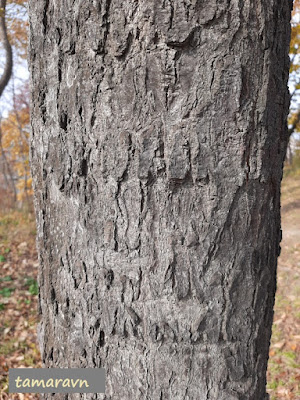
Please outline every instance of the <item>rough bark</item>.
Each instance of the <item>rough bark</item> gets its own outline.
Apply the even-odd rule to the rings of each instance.
[[[39,332],[43,361],[46,367],[104,367],[107,372],[107,394],[90,395],[86,398],[113,400],[149,399],[154,400],[262,400],[266,398],[266,371],[276,285],[276,267],[280,238],[280,183],[288,136],[286,123],[289,101],[287,83],[289,66],[288,51],[291,0],[214,0],[207,2],[198,0],[84,1],[30,0],[30,56],[32,87],[32,131],[31,156],[34,181],[40,267],[40,305],[41,321]],[[45,399],[77,399],[81,396],[45,395]]]

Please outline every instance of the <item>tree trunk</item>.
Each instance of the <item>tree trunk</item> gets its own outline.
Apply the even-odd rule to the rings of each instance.
[[[13,54],[11,45],[8,37],[6,23],[6,0],[0,0],[0,40],[3,47],[5,51],[5,66],[3,70],[2,74],[0,78],[0,97],[1,97],[5,89],[8,84],[12,74],[13,64]]]
[[[286,121],[289,103],[287,84],[289,65],[290,10],[292,2],[288,0],[204,1],[196,0],[82,1],[30,0],[30,53],[32,88],[32,131],[31,154],[38,233],[40,302],[41,321],[38,335],[45,367],[105,367],[107,374],[106,393],[83,398],[114,400],[266,400],[266,372],[276,284],[276,268],[280,237],[280,183],[288,136]],[[78,395],[45,395],[45,399],[79,399]]]
[[[2,116],[0,116],[0,158],[2,167],[1,170],[2,174],[3,174],[6,185],[7,190],[12,194],[12,201],[6,201],[8,200],[6,197],[5,201],[6,205],[8,203],[10,207],[15,206],[15,205],[17,201],[17,191],[15,182],[14,178],[14,174],[11,167],[10,163],[7,159],[5,151],[2,144],[2,139],[3,135],[2,128]]]

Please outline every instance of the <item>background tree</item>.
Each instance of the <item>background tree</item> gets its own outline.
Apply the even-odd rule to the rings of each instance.
[[[4,179],[8,193],[12,192],[13,194],[13,199],[14,203],[16,202],[17,198],[17,191],[15,183],[14,174],[9,161],[7,158],[5,149],[4,149],[2,141],[3,137],[2,126],[2,118],[0,118],[0,147],[1,173],[4,178]],[[2,196],[5,197],[7,196]]]
[[[29,110],[29,106],[28,85],[23,88],[23,90],[13,97],[13,109],[9,112],[8,117],[1,122],[1,136],[2,140],[1,145],[2,155],[7,165],[9,165],[13,172],[10,175],[13,181],[16,181],[16,186],[17,200],[22,201],[26,200],[27,204],[29,203],[32,192],[29,162],[29,140],[30,128],[29,119],[30,115]]]
[[[0,38],[4,52],[4,66],[2,74],[0,77],[0,97],[8,84],[13,71],[13,47],[16,51],[18,56],[26,59],[27,39],[27,30],[28,22],[26,16],[26,11],[27,1],[23,0],[9,0],[8,2],[5,0],[0,0]]]
[[[288,123],[289,121],[289,132],[290,138],[288,147],[287,158],[287,162],[292,165],[294,153],[297,153],[297,146],[299,146],[299,138],[296,132],[300,132],[300,105],[299,101],[300,85],[300,61],[299,57],[300,43],[300,0],[295,0],[293,4],[293,12],[290,48],[290,57],[291,61],[290,70],[291,103]]]
[[[32,141],[31,152],[40,260],[40,307],[42,318],[39,333],[45,367],[104,367],[107,372],[107,391],[104,399],[160,399],[261,400],[266,398],[265,380],[276,283],[276,267],[280,238],[280,182],[288,138],[286,122],[290,97],[287,88],[289,63],[288,54],[290,35],[290,1],[257,1],[254,8],[252,2],[163,2],[159,1],[117,2],[105,1],[62,3],[32,0],[30,4],[31,35],[30,50],[32,89]]]
[[[0,78],[0,98],[2,94],[10,79],[12,72],[13,63],[13,59],[12,48],[8,36],[7,32],[6,19],[6,0],[0,0],[0,30],[1,40],[5,53],[5,66],[2,74]]]
[[[0,183],[1,195],[1,200],[5,199],[5,202],[9,204],[8,199],[11,198],[10,204],[18,199],[21,205],[25,198],[29,201],[31,189],[28,160],[28,144],[24,144],[25,136],[29,134],[28,128],[29,128],[29,91],[23,89],[26,87],[27,67],[26,59],[27,55],[27,34],[28,22],[26,5],[27,7],[27,2],[23,0],[13,1],[2,2],[1,15],[2,42],[4,52],[2,53],[3,67],[3,71],[1,80],[2,84],[0,92],[1,98],[1,104],[0,111],[2,116],[1,121],[1,151],[0,155],[1,175]],[[18,93],[17,97],[23,101],[23,107],[16,106],[16,97],[15,93]],[[16,136],[23,136],[22,142],[16,141]],[[20,72],[24,71],[20,81]],[[25,128],[26,134],[21,132]],[[12,67],[14,61],[14,73]],[[6,87],[5,96],[3,92]],[[25,164],[22,166],[22,159]],[[20,118],[17,118],[21,112]]]
[[[8,37],[15,54],[15,58],[20,62],[22,60],[27,60],[28,33],[28,17],[27,12],[28,0],[7,0],[6,18]]]

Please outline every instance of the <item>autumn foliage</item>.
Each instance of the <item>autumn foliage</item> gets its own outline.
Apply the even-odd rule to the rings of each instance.
[[[10,42],[14,49],[14,50],[18,57],[25,59],[27,58],[28,32],[29,25],[27,15],[27,0],[8,0],[7,3],[6,14],[7,28]]]
[[[28,95],[28,87],[27,85],[14,100],[13,108],[9,113],[7,118],[3,120],[1,124],[2,148],[2,152],[5,153],[5,159],[10,165],[13,172],[16,183],[17,200],[21,201],[28,200],[32,193],[29,159],[29,145],[30,125]]]
[[[299,55],[300,43],[300,0],[295,0],[294,3],[292,17],[292,28],[291,32],[290,53],[291,62],[290,67],[290,75],[291,97],[291,106],[289,118],[290,134],[300,131],[300,112],[299,107],[300,81],[300,59]]]
[[[28,83],[20,82],[16,82],[14,75],[6,90],[11,100],[7,101],[10,105],[9,110],[7,105],[5,105],[6,98],[1,98],[0,133],[0,182],[1,206],[9,198],[17,200],[23,204],[25,200],[29,203],[32,192],[28,152],[29,154],[29,136],[30,132],[29,109],[29,94]],[[14,67],[18,69],[18,65],[26,63],[27,54],[28,34],[27,1],[23,0],[7,0],[5,11],[5,21],[7,28],[8,39],[13,49],[13,53]]]

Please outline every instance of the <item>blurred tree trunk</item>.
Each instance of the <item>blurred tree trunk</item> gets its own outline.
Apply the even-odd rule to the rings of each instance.
[[[2,118],[0,115],[0,154],[1,168],[1,172],[4,178],[8,192],[12,192],[12,202],[8,202],[11,204],[15,205],[15,204],[17,200],[17,192],[15,183],[14,176],[11,166],[8,160],[7,159],[5,151],[2,144],[2,138],[3,134],[2,129]]]
[[[201,2],[142,0],[138,2],[99,1],[59,3],[53,0],[30,0],[30,52],[32,87],[32,131],[31,154],[34,183],[40,265],[40,310],[42,317],[38,333],[45,367],[104,367],[107,372],[107,395],[90,395],[86,398],[120,400],[144,399],[169,400],[261,400],[266,398],[266,372],[276,284],[276,268],[280,237],[280,183],[288,136],[286,120],[289,103],[287,84],[289,69],[290,1],[223,1]],[[77,399],[76,395],[44,395],[46,399]]]
[[[6,0],[0,0],[0,40],[3,48],[5,52],[5,65],[2,73],[0,77],[0,98],[11,77],[13,64],[13,57],[12,48],[8,37],[6,23]]]
[[[290,136],[288,143],[286,155],[286,161],[289,166],[292,166],[293,162],[293,155],[291,139],[292,139]]]

